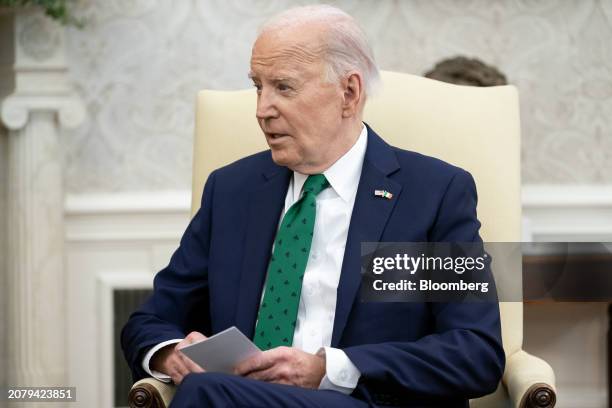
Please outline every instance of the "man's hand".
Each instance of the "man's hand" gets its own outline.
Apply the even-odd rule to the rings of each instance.
[[[179,349],[189,344],[206,339],[206,336],[198,332],[194,331],[187,336],[179,343],[166,346],[156,352],[152,357],[150,365],[153,370],[157,371],[170,376],[173,382],[178,385],[188,373],[203,373],[203,369],[178,350]]]
[[[325,374],[325,358],[321,356],[310,354],[295,348],[281,346],[264,352],[240,363],[234,370],[235,374],[262,381],[284,384],[299,386],[305,388],[318,388],[321,381]]]

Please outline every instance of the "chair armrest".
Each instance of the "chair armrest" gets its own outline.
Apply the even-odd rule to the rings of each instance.
[[[133,384],[128,396],[128,403],[130,408],[168,408],[176,390],[175,384],[169,383],[165,383],[153,378],[145,378]]]
[[[520,408],[553,408],[556,404],[555,381],[554,373],[551,367],[547,362],[524,351],[520,350],[508,357],[506,364],[506,368],[503,380],[506,385],[513,407]]]

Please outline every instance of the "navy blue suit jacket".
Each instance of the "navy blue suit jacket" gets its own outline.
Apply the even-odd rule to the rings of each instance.
[[[368,126],[368,143],[348,234],[337,296],[337,302],[331,347],[342,348],[361,372],[361,378],[353,395],[375,403],[406,401],[441,404],[447,406],[467,406],[467,399],[493,392],[501,379],[505,362],[500,333],[498,303],[361,303],[357,296],[360,283],[360,242],[479,241],[479,222],[476,215],[477,194],[473,178],[465,171],[436,159],[389,146]],[[234,325],[252,339],[272,245],[292,172],[275,164],[268,150],[245,158],[212,172],[205,185],[201,207],[190,223],[168,266],[155,276],[153,294],[130,318],[122,333],[122,345],[135,380],[147,375],[141,368],[142,357],[149,348],[163,341],[183,337],[193,330],[211,335]],[[387,190],[394,195],[390,201],[373,195],[374,190]]]

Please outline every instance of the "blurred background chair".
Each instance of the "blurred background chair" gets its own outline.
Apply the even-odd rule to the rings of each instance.
[[[519,242],[521,237],[520,122],[517,89],[511,85],[482,88],[454,85],[413,75],[389,72],[382,72],[382,90],[366,104],[365,121],[391,145],[437,157],[468,170],[476,181],[479,196],[478,217],[482,223],[481,236],[487,242]],[[192,214],[198,209],[205,180],[212,170],[255,152],[268,149],[255,118],[256,97],[254,91],[205,91],[199,93],[197,102],[192,193]],[[556,402],[554,372],[548,363],[522,350],[523,332],[523,302],[501,302],[502,336],[507,359],[505,373],[498,389],[491,395],[472,401],[470,406],[479,408],[530,407],[553,408]],[[174,391],[173,387],[153,379],[145,379],[133,385],[129,399],[131,407],[166,407]]]

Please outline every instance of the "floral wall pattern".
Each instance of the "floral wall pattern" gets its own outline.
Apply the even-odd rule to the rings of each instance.
[[[236,0],[80,0],[75,13],[86,21],[85,29],[69,29],[67,46],[70,74],[87,106],[89,118],[82,127],[64,134],[67,192],[155,190],[190,189],[194,99],[198,88],[235,89],[251,86],[246,76],[251,45],[259,25],[276,12],[307,1],[259,0],[248,2]],[[359,1],[339,0],[330,2],[355,16],[366,29],[381,69],[421,74],[442,59],[458,55],[476,57],[499,68],[520,89],[523,133],[523,183],[612,183],[612,1],[608,0],[405,0]]]

